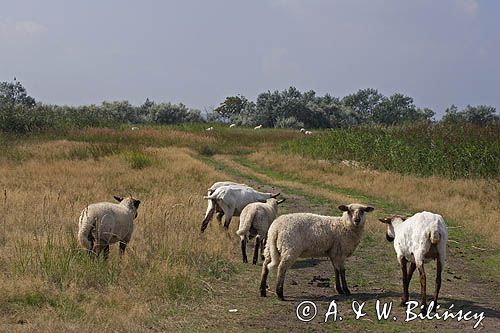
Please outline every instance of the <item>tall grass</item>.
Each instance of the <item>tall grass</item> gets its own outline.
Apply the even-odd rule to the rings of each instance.
[[[369,168],[395,171],[400,173],[426,176],[437,175],[453,179],[462,178],[479,178],[498,177],[500,173],[500,123],[482,127],[464,124],[444,124],[440,123],[435,125],[421,124],[390,128],[370,127],[343,129],[336,130],[300,140],[289,141],[282,146],[287,151],[305,156],[336,161],[346,160],[359,162]]]

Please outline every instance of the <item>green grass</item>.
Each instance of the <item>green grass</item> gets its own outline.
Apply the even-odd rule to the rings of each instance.
[[[299,140],[288,141],[281,146],[284,150],[317,159],[340,160],[356,161],[369,168],[381,170],[390,170],[405,174],[414,174],[424,176],[438,175],[453,179],[462,178],[477,178],[500,177],[500,123],[481,127],[463,124],[438,124],[434,125],[420,124],[388,128],[372,127],[341,129],[321,133]]]

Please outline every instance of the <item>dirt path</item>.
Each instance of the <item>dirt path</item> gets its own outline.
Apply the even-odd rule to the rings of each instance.
[[[352,293],[350,297],[339,296],[334,289],[333,269],[329,261],[319,258],[298,261],[287,273],[285,285],[285,302],[279,301],[273,291],[275,273],[270,274],[269,284],[271,288],[266,299],[258,296],[260,266],[244,265],[242,273],[237,275],[233,281],[217,283],[211,303],[203,306],[204,316],[198,318],[198,324],[205,330],[240,330],[245,329],[287,331],[327,331],[338,330],[387,332],[440,330],[445,331],[471,331],[479,318],[459,321],[455,319],[441,320],[415,320],[405,323],[405,308],[398,307],[401,290],[400,273],[392,245],[386,242],[383,234],[367,233],[353,256],[348,259],[346,267],[348,281]],[[447,310],[455,315],[460,309],[464,313],[472,311],[467,317],[484,312],[485,317],[477,329],[486,332],[500,332],[500,282],[497,275],[473,264],[471,259],[481,260],[480,254],[475,253],[473,257],[460,251],[460,244],[450,244],[440,297],[441,301],[440,314]],[[354,197],[294,181],[279,180],[242,165],[228,156],[215,156],[217,163],[212,160],[211,164],[234,176],[238,180],[263,190],[278,190],[287,195],[287,200],[280,213],[308,211],[324,214],[337,214],[332,202],[358,199]],[[297,306],[305,300],[314,302],[317,308],[317,316],[310,322],[299,321],[296,314]],[[376,300],[383,304],[392,302],[392,309],[389,320],[378,320],[376,314]],[[426,264],[428,296],[433,294],[435,263]],[[337,321],[333,321],[333,314],[325,324],[325,314],[332,301],[336,302],[338,313]],[[354,301],[364,305],[363,310],[367,315],[357,320],[351,308]],[[419,280],[415,276],[410,287],[412,301],[419,299]],[[240,258],[239,248],[234,237],[230,240],[235,242],[235,258]],[[230,236],[236,230],[238,220],[232,222]],[[252,253],[254,243],[250,242],[247,252]],[[211,228],[218,227],[212,223]]]

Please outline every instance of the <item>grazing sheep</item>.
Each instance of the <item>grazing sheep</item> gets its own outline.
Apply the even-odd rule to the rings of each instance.
[[[134,131],[140,129],[137,127],[133,127],[130,129]]]
[[[279,299],[284,300],[283,288],[286,270],[300,257],[329,257],[334,267],[336,288],[339,294],[350,294],[346,281],[344,264],[346,259],[353,253],[360,241],[364,229],[365,219],[365,213],[373,211],[373,207],[355,203],[348,205],[339,205],[339,209],[344,212],[341,217],[325,216],[308,213],[299,213],[282,215],[274,221],[269,229],[265,253],[265,258],[262,268],[260,291],[262,297],[266,296],[267,275],[278,264],[276,293]]]
[[[208,207],[201,228],[202,233],[207,227],[209,222],[212,218],[217,205],[223,210],[224,215],[224,228],[228,229],[232,216],[239,216],[244,207],[250,203],[257,202],[264,202],[270,198],[275,198],[280,194],[266,193],[257,191],[247,186],[229,185],[217,188],[212,194],[203,197],[208,200]]]
[[[217,188],[228,185],[240,186],[249,187],[249,186],[245,184],[241,184],[229,181],[221,181],[214,183],[208,190],[208,194],[206,195],[211,195]],[[216,203],[215,205],[215,210],[217,214],[217,220],[220,225],[224,214],[224,212]],[[209,201],[209,206],[207,209],[207,213],[211,208],[211,204]]]
[[[307,131],[303,128],[301,128],[300,131],[301,133],[305,133]]]
[[[215,129],[212,127],[210,127],[205,130],[207,131],[212,131]]]
[[[312,132],[310,131],[305,131],[304,134],[307,135],[312,135]]]
[[[403,292],[401,305],[405,305],[409,298],[409,286],[414,270],[418,269],[420,275],[421,295],[421,302],[424,307],[424,312],[426,307],[426,277],[423,264],[436,258],[436,279],[433,308],[436,309],[438,296],[441,285],[441,276],[446,260],[446,246],[448,238],[448,234],[444,219],[441,215],[436,214],[423,211],[425,212],[418,213],[407,219],[402,216],[396,215],[392,217],[380,219],[379,220],[387,225],[386,237],[388,241],[394,241],[394,246],[397,256],[397,258],[402,270]],[[409,270],[407,272],[407,263],[410,262]]]
[[[120,257],[124,253],[127,245],[131,238],[133,230],[133,221],[137,216],[137,212],[140,201],[130,197],[125,198],[113,196],[120,204],[105,202],[92,204],[86,207],[82,212],[79,219],[79,224],[78,239],[81,245],[87,249],[91,254],[94,253],[97,257],[103,249],[104,251],[104,258],[107,259],[109,254],[109,245],[119,241]]]
[[[264,203],[257,202],[248,204],[241,212],[240,217],[239,229],[236,233],[241,239],[242,258],[244,263],[248,262],[246,251],[246,244],[250,236],[256,235],[253,262],[254,266],[258,260],[259,245],[261,248],[261,255],[263,252],[265,243],[267,238],[267,234],[269,227],[277,215],[278,205],[285,201],[286,199],[278,200],[274,199],[269,199]]]
[[[262,125],[257,125],[259,126],[254,127],[254,130],[257,130],[262,128]]]
[[[234,124],[230,124],[229,128],[233,128],[237,126],[237,125],[233,123]]]

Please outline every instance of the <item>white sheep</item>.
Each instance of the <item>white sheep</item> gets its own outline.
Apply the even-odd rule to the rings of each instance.
[[[307,135],[311,135],[314,134],[310,131],[305,131],[304,134]]]
[[[249,186],[245,184],[241,184],[230,181],[221,181],[214,183],[208,190],[208,194],[206,195],[211,195],[217,188],[228,185],[240,186],[249,187]],[[224,212],[216,203],[215,205],[216,217],[219,224],[221,224],[222,218],[224,216]],[[210,202],[209,201],[209,206],[207,210],[207,213],[211,208],[212,203]]]
[[[239,230],[235,233],[241,237],[242,258],[244,263],[248,262],[246,251],[246,244],[249,239],[249,236],[255,235],[255,244],[253,260],[254,266],[258,260],[259,247],[261,247],[261,255],[263,252],[265,243],[267,238],[267,234],[269,227],[277,215],[278,205],[285,201],[286,199],[278,200],[274,199],[269,199],[264,203],[257,202],[248,204],[242,211],[240,215]]]
[[[301,128],[300,131],[301,133],[305,133],[306,132],[305,128]]]
[[[237,126],[237,125],[233,123],[234,124],[230,124],[229,128],[233,128]]]
[[[423,211],[407,219],[405,217],[397,215],[380,219],[379,220],[387,225],[386,237],[388,241],[394,241],[394,248],[396,252],[398,261],[402,270],[403,292],[401,305],[405,305],[409,298],[409,286],[412,275],[417,267],[420,275],[421,293],[421,302],[424,307],[424,313],[426,308],[426,277],[423,264],[436,258],[436,279],[433,308],[436,309],[438,296],[441,285],[441,275],[445,265],[448,234],[444,219],[441,215]],[[407,262],[411,263],[407,272]]]
[[[257,130],[262,128],[262,125],[257,125],[259,126],[254,127],[254,130]]]
[[[215,129],[212,127],[210,127],[205,130],[207,131],[212,131]]]
[[[265,258],[262,268],[260,291],[262,297],[266,296],[267,277],[270,270],[278,265],[276,291],[278,298],[284,300],[283,288],[286,270],[300,257],[329,257],[334,267],[336,288],[339,294],[350,294],[345,277],[345,270],[344,265],[346,258],[352,254],[360,242],[365,222],[365,213],[373,211],[373,207],[360,204],[352,204],[348,205],[339,205],[339,209],[344,212],[341,217],[325,216],[308,213],[299,213],[282,215],[273,222],[268,232],[267,244],[264,253]]]
[[[219,206],[223,211],[224,215],[224,228],[228,229],[232,216],[239,216],[244,207],[250,203],[257,202],[264,202],[270,198],[276,198],[280,193],[275,194],[271,193],[265,193],[257,191],[247,186],[229,185],[217,188],[212,194],[203,197],[208,200],[208,205],[205,217],[202,223],[201,229],[202,233],[207,227],[209,222],[212,218],[217,206]]]
[[[137,127],[131,127],[131,130],[134,131],[139,130],[139,128]]]
[[[92,204],[88,205],[82,212],[79,219],[79,224],[78,239],[81,245],[87,249],[91,254],[94,253],[97,257],[103,249],[104,251],[104,258],[107,259],[109,254],[109,245],[119,241],[120,256],[124,253],[127,245],[131,238],[133,231],[133,221],[137,216],[137,212],[140,201],[130,197],[124,198],[117,196],[113,196],[120,204],[105,202]]]

